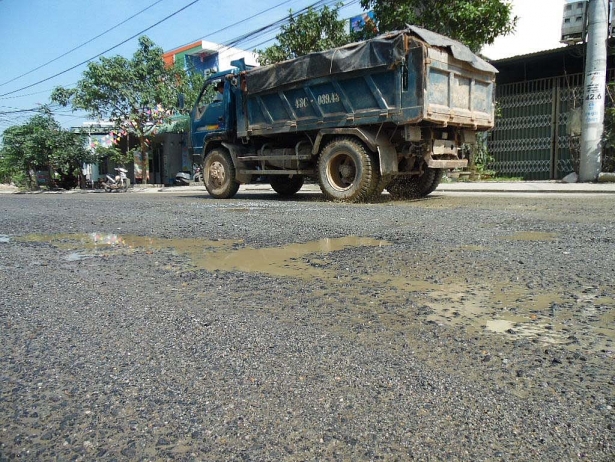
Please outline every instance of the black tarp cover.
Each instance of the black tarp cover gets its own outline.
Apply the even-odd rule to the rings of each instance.
[[[416,26],[408,26],[408,31],[411,31],[431,46],[443,48],[448,48],[454,57],[458,60],[467,62],[477,69],[485,72],[496,73],[498,72],[496,68],[473,53],[466,45],[442,35],[436,33]]]
[[[354,43],[341,47],[320,52],[311,53],[297,58],[268,66],[258,67],[246,72],[247,93],[254,94],[265,92],[281,85],[286,85],[310,79],[320,78],[329,75],[372,68],[385,67],[391,67],[400,64],[405,55],[405,36],[421,40],[429,45],[444,48],[448,48],[455,58],[469,63],[476,69],[487,72],[498,72],[495,68],[471,52],[465,45],[439,34],[414,26],[408,26],[407,30],[388,33],[366,41]]]

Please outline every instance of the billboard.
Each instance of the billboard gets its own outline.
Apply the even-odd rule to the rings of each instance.
[[[349,21],[350,23],[350,33],[356,32],[360,32],[365,26],[367,22],[375,22],[375,16],[372,10],[361,14],[357,16],[351,17]]]

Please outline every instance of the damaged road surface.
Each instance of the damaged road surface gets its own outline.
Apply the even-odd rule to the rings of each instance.
[[[610,196],[541,197],[435,196],[416,201],[392,201],[386,196],[377,204],[329,204],[315,194],[302,194],[289,201],[252,193],[249,201],[240,193],[236,199],[216,200],[201,196],[65,194],[4,196],[0,205],[0,460],[304,460],[613,460],[615,440],[615,231]]]

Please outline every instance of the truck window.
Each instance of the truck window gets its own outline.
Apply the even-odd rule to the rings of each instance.
[[[221,97],[216,98],[217,95],[221,95],[216,90],[216,83],[211,85],[207,85],[203,92],[202,92],[196,105],[196,109],[195,118],[200,119],[203,115],[210,104],[221,105],[222,101]]]

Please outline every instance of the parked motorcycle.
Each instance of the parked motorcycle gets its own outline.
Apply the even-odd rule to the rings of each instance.
[[[190,173],[186,171],[182,171],[184,172],[178,172],[175,177],[175,184],[182,186],[186,186],[190,184],[192,178]]]
[[[108,174],[106,176],[106,181],[103,182],[103,185],[106,192],[119,191],[126,192],[130,184],[130,180],[125,173],[129,172],[123,168],[119,167],[114,169],[118,172],[114,177]]]
[[[201,167],[197,166],[193,166],[194,175],[192,176],[188,170],[181,171],[176,174],[175,179],[175,185],[185,186],[189,185],[193,182],[203,182],[203,177]]]
[[[195,181],[193,182],[203,182],[203,177],[201,167],[196,167],[193,180]]]

